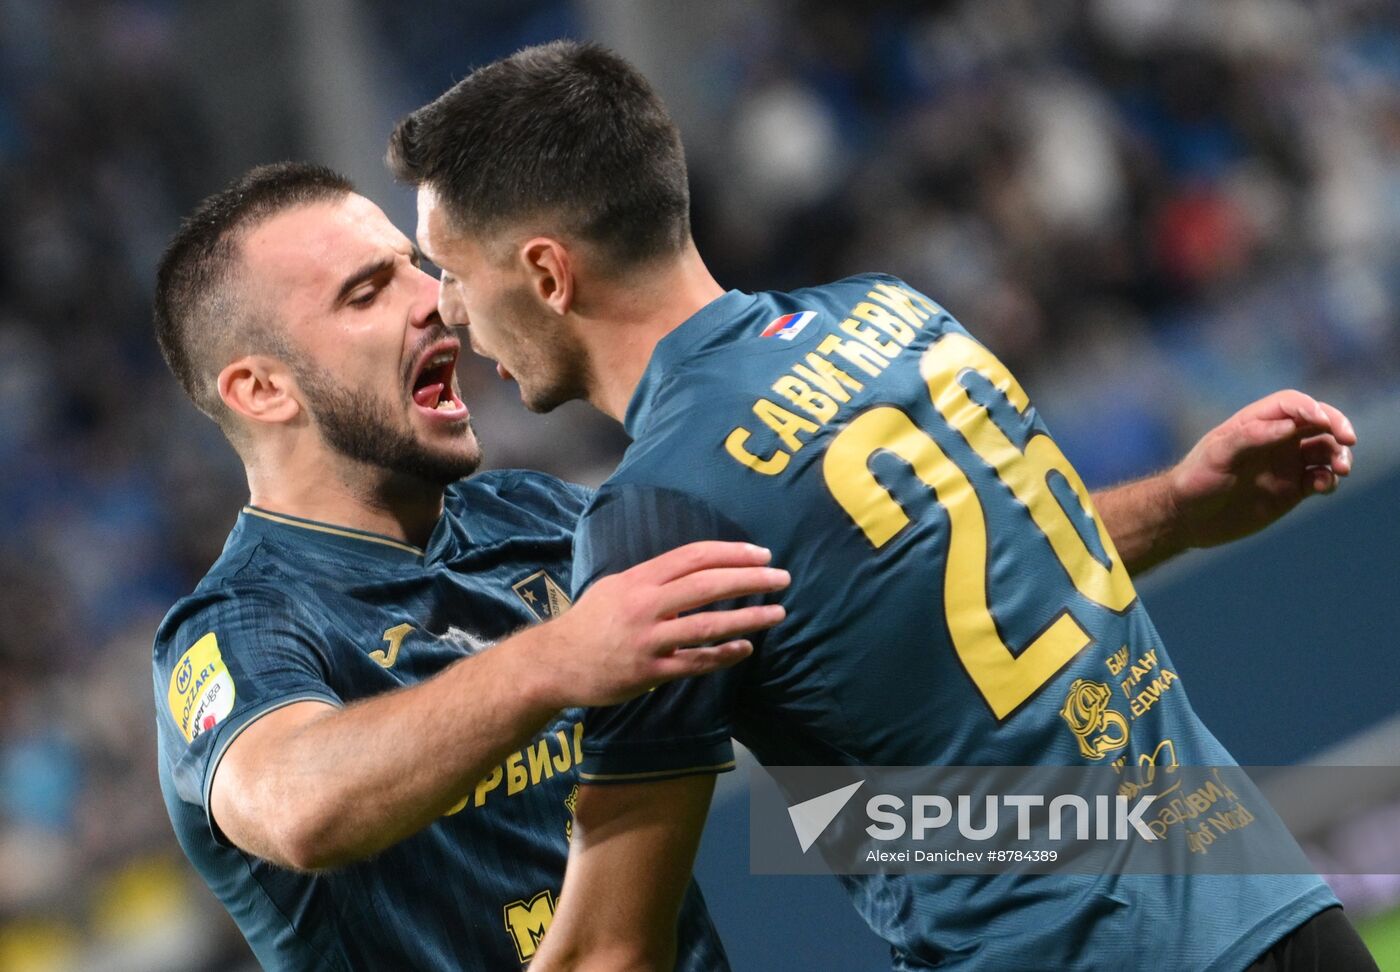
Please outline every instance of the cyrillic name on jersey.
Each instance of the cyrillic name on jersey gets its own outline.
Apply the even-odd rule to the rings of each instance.
[[[773,398],[761,397],[752,404],[753,415],[777,437],[780,445],[763,457],[748,449],[752,432],[745,425],[734,428],[725,439],[725,451],[737,462],[758,473],[774,477],[785,471],[791,458],[809,438],[834,419],[853,394],[864,390],[866,379],[878,378],[900,352],[909,345],[930,320],[935,320],[945,312],[921,295],[895,285],[880,283],[866,294],[831,333],[827,334],[813,350],[772,383]]]

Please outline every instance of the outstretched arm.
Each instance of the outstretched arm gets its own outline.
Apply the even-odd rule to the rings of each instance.
[[[1331,493],[1352,468],[1351,447],[1358,441],[1350,421],[1339,410],[1298,391],[1287,390],[1274,393],[1244,408],[1207,433],[1175,467],[1154,476],[1093,494],[1094,504],[1129,572],[1138,574],[1192,547],[1209,547],[1231,542],[1264,529],[1311,495]]]
[[[326,868],[367,857],[416,832],[450,809],[510,751],[521,746],[563,707],[616,704],[671,679],[714,671],[747,657],[753,646],[737,636],[773,626],[785,616],[781,605],[757,605],[730,610],[683,614],[717,601],[786,588],[788,573],[766,567],[769,552],[747,544],[704,542],[685,546],[598,582],[562,617],[526,630],[484,652],[458,662],[427,682],[339,709],[320,702],[298,702],[258,718],[232,742],[215,772],[210,795],[212,816],[227,838],[240,848],[271,861],[302,870]]]
[[[568,869],[553,922],[531,966],[532,972],[637,972],[673,969],[676,959],[678,917],[714,789],[715,776],[706,774],[653,783],[581,786],[577,806]]]

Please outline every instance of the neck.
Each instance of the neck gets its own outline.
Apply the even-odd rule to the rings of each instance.
[[[651,266],[633,277],[610,286],[605,296],[607,312],[586,329],[585,350],[591,365],[587,400],[597,409],[620,422],[659,341],[702,308],[725,293],[704,264],[692,242],[681,255],[658,270]]]
[[[261,509],[384,535],[414,546],[424,547],[443,511],[443,488],[409,477],[383,473],[338,456],[329,458],[323,454],[314,457],[280,456],[274,461],[249,462],[247,470],[251,504]]]

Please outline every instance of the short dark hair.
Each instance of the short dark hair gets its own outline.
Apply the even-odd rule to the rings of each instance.
[[[563,229],[597,246],[620,265],[632,264],[679,251],[690,238],[689,195],[684,154],[676,127],[645,78],[621,57],[597,45],[560,41],[528,48],[476,70],[432,102],[401,119],[390,139],[387,162],[397,178],[413,185],[429,185],[442,200],[455,229],[487,235],[521,219],[547,212],[563,221]]]
[[[168,366],[197,407],[230,433],[229,414],[218,393],[215,380],[219,370],[234,354],[284,347],[275,331],[264,326],[261,308],[238,291],[234,271],[239,261],[239,240],[252,228],[282,211],[317,202],[337,200],[354,191],[351,181],[325,166],[296,162],[282,162],[256,167],[219,192],[206,198],[185,218],[165,250],[158,267],[154,301],[155,336]]]

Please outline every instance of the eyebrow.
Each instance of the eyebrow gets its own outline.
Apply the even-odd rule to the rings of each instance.
[[[362,266],[345,279],[338,291],[333,302],[336,306],[341,304],[351,292],[359,286],[393,267],[394,257],[383,257]]]

